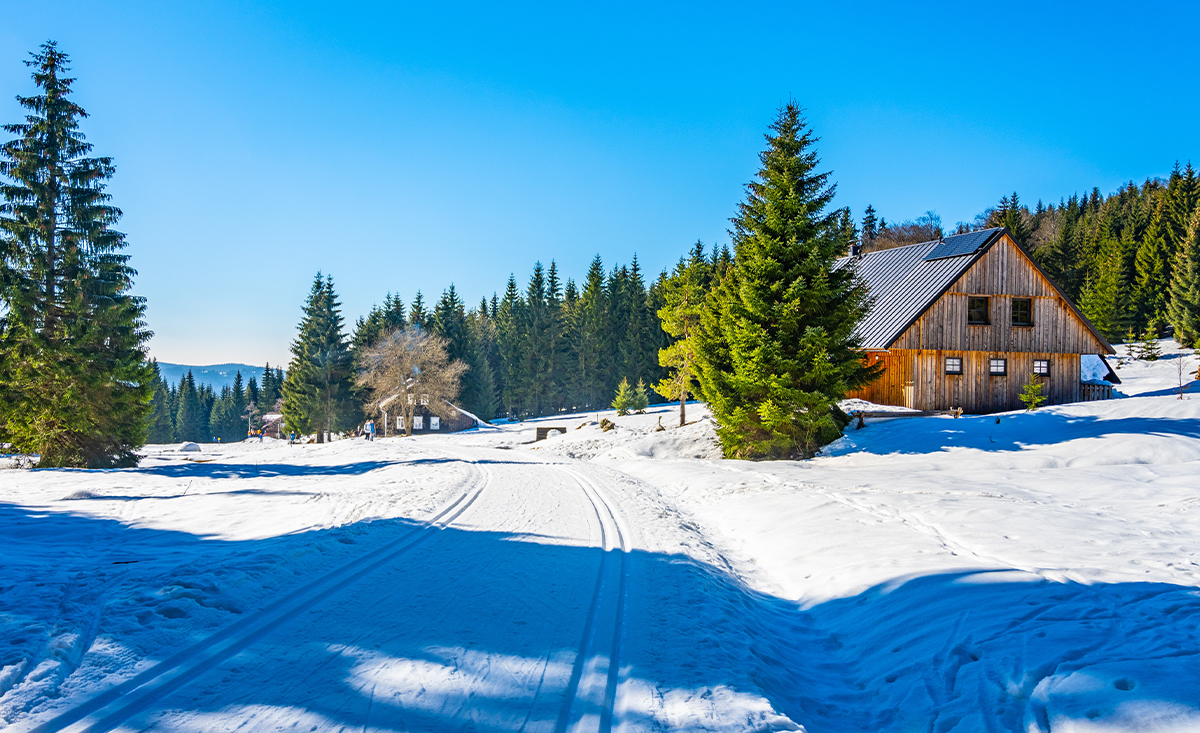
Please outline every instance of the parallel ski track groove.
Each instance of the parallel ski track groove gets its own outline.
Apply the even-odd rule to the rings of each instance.
[[[584,668],[590,658],[601,651],[594,648],[592,637],[595,625],[603,622],[599,617],[605,594],[604,579],[614,551],[619,552],[620,566],[614,617],[610,622],[613,629],[612,643],[608,653],[607,677],[598,730],[602,733],[610,733],[618,683],[619,659],[624,623],[629,562],[629,545],[616,513],[604,496],[589,478],[571,469],[559,468],[577,482],[592,505],[600,524],[603,555],[585,626],[568,685],[567,692],[554,733],[574,731],[580,721],[576,712],[577,698]],[[610,549],[604,514],[608,514],[616,539]]]
[[[75,733],[101,733],[112,729],[156,700],[182,686],[213,666],[228,659],[269,633],[276,626],[415,547],[433,534],[434,530],[448,525],[464,513],[476,500],[491,481],[491,472],[477,463],[461,459],[475,466],[478,477],[460,496],[430,519],[383,546],[354,559],[297,589],[254,614],[181,651],[104,693],[31,729],[27,733],[57,733],[68,729]],[[117,709],[94,721],[88,721],[87,717],[116,704]],[[82,720],[84,727],[72,727]]]

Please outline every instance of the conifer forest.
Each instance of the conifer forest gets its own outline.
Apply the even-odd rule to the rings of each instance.
[[[286,366],[267,367],[261,384],[240,379],[219,391],[187,375],[177,384],[165,384],[147,353],[145,302],[133,294],[135,271],[124,252],[125,236],[113,228],[122,216],[104,188],[116,169],[111,158],[96,157],[78,129],[87,114],[72,99],[67,57],[52,41],[30,56],[36,95],[19,98],[27,119],[3,127],[11,137],[0,149],[0,442],[41,458],[38,465],[129,466],[143,442],[240,440],[268,414],[281,413],[290,429],[318,437],[355,429],[379,412],[362,385],[363,355],[399,329],[418,329],[436,334],[449,362],[462,366],[456,405],[483,420],[524,418],[628,406],[635,391],[653,402],[679,401],[681,423],[689,396],[709,402],[726,455],[753,458],[805,458],[839,435],[846,421],[836,402],[877,375],[864,365],[854,331],[870,302],[850,271],[834,265],[857,246],[868,251],[937,239],[945,234],[1005,226],[1111,342],[1172,334],[1186,347],[1200,340],[1200,181],[1191,163],[1176,164],[1168,177],[1128,183],[1108,195],[1095,188],[1031,207],[1015,192],[950,230],[932,210],[913,220],[889,222],[868,205],[862,215],[834,206],[836,184],[815,150],[816,139],[796,104],[784,104],[767,134],[759,171],[731,216],[730,245],[681,244],[676,266],[648,274],[634,253],[627,263],[606,263],[597,254],[584,274],[561,273],[552,252],[519,277],[514,273],[492,293],[465,295],[456,289],[452,272],[436,299],[415,290],[406,301],[404,281],[349,325],[329,273],[316,274]]]

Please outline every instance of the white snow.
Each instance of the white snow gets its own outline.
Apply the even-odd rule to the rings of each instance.
[[[611,679],[614,730],[1003,731],[1200,731],[1200,401],[1195,356],[1167,341],[1157,362],[1121,360],[1122,398],[1001,415],[867,420],[810,462],[721,461],[711,418],[702,404],[687,405],[688,425],[678,427],[678,405],[618,418],[610,411],[514,423],[457,434],[296,446],[273,440],[201,447],[151,446],[138,470],[0,470],[0,725],[27,731],[138,675],[121,698],[79,722],[124,730],[557,730],[561,722],[597,730]],[[566,432],[534,443],[537,426],[564,427]],[[1177,399],[1179,363],[1188,368],[1186,399]]]

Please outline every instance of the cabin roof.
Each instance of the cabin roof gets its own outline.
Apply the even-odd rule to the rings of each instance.
[[[997,241],[1009,230],[1000,227],[946,237],[942,239],[872,252],[839,260],[837,267],[854,266],[862,280],[867,286],[873,300],[871,310],[859,324],[856,333],[861,339],[863,349],[888,349],[931,306]],[[1101,343],[1108,353],[1115,353],[1107,342],[1058,287],[1026,253],[1028,261],[1052,285],[1072,311]]]

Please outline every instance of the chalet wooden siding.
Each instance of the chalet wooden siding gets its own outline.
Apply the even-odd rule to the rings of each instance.
[[[1037,377],[1050,404],[1070,403],[1093,396],[1080,381],[1080,355],[1115,353],[1002,228],[871,254],[852,260],[875,298],[874,308],[860,329],[869,362],[883,365],[883,375],[874,384],[848,395],[878,403],[928,410],[962,409],[973,414],[1022,409],[1019,397],[1034,371],[1034,361],[1048,361],[1048,373]],[[968,304],[972,297],[988,298],[988,323],[976,325],[968,322]],[[1013,326],[1012,313],[1014,298],[1031,300],[1032,324]],[[947,374],[947,358],[961,360],[961,374]],[[992,373],[991,359],[1005,359],[1005,374]]]
[[[1008,236],[1004,235],[911,326],[894,342],[893,349],[958,349],[976,351],[1059,353],[1105,353],[1109,350],[1075,314],[1054,287],[1029,261]],[[1013,327],[1011,323],[1011,304],[1014,297],[1033,299],[1033,325]],[[968,325],[967,313],[968,299],[973,296],[988,297],[990,323],[986,325]]]
[[[1043,392],[1051,405],[1081,401],[1080,355],[1044,352],[986,352],[955,350],[922,350],[896,349],[883,352],[873,352],[868,355],[868,362],[883,364],[885,372],[881,379],[864,389],[848,395],[880,404],[896,405],[925,410],[945,410],[960,408],[969,413],[989,413],[1023,408],[1019,398],[1025,384],[1029,382],[1034,360],[1049,360],[1050,375],[1037,378],[1044,384]],[[947,357],[962,358],[962,375],[945,374]],[[1006,359],[1006,374],[1001,377],[990,373],[990,360],[994,358]]]

